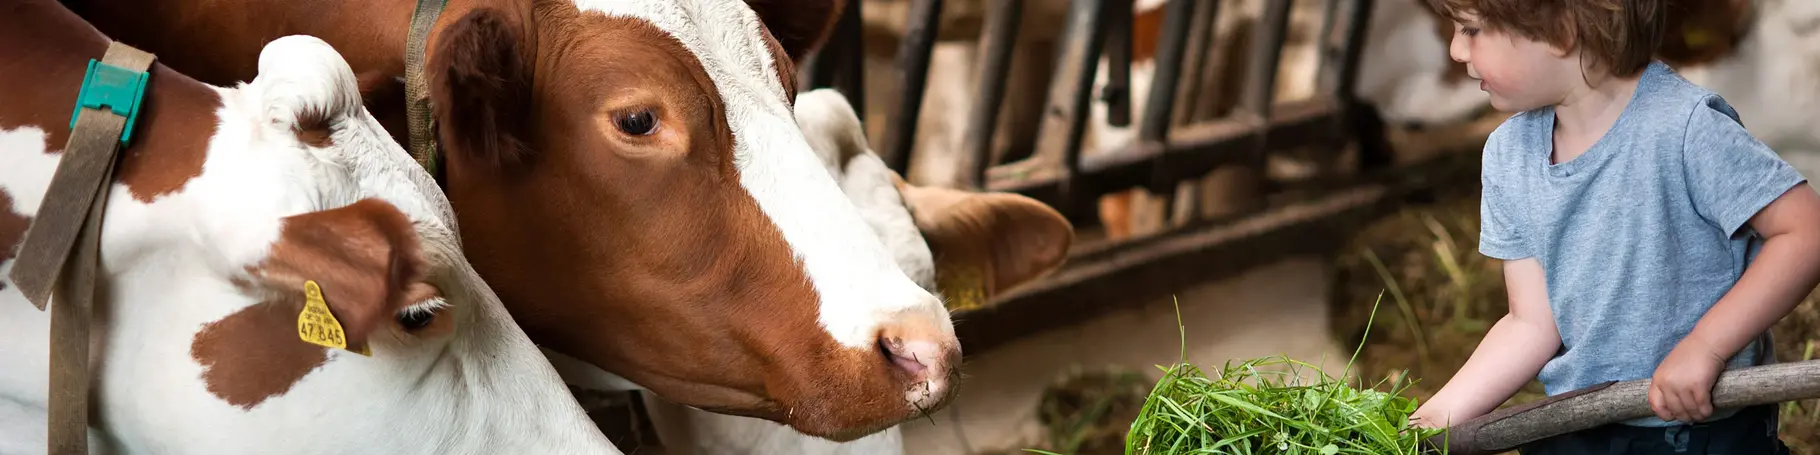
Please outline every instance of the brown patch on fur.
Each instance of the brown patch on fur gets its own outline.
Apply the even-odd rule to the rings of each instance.
[[[365,199],[345,207],[285,217],[278,240],[265,260],[252,268],[251,273],[262,280],[261,286],[284,295],[302,296],[305,280],[314,280],[319,284],[327,304],[344,329],[349,350],[357,350],[365,346],[369,333],[394,320],[393,316],[399,309],[433,290],[424,282],[427,268],[412,224],[399,209],[377,199]]]
[[[439,290],[423,281],[426,270],[412,226],[401,211],[377,199],[364,199],[348,206],[286,217],[279,238],[266,260],[248,271],[256,280],[236,278],[233,283],[246,293],[270,295],[267,299],[205,326],[194,338],[190,354],[204,369],[203,379],[209,392],[233,405],[249,409],[267,399],[287,393],[295,383],[327,360],[326,349],[300,340],[294,327],[304,302],[303,280],[315,280],[322,289],[328,307],[343,327],[350,351],[366,347],[368,335],[381,326],[393,324],[396,312],[403,306],[433,297]],[[440,316],[415,334],[445,334],[453,330],[453,323]]]
[[[74,95],[79,91],[88,58],[101,59],[109,42],[56,3],[22,2],[0,15],[0,44],[0,52],[7,56],[10,70],[0,71],[0,86],[10,89],[6,103],[0,103],[0,129],[34,126],[46,131],[46,151],[60,153],[69,140],[68,122]],[[150,83],[132,140],[116,170],[116,180],[127,185],[136,199],[146,202],[181,188],[188,180],[200,175],[208,141],[212,135],[220,100],[213,90],[186,76],[156,63],[150,69]]]
[[[307,109],[303,111],[299,112],[293,132],[299,141],[309,146],[320,148],[333,146],[331,120],[325,113]]]
[[[179,191],[190,179],[200,176],[210,140],[216,135],[217,111],[221,106],[219,96],[210,88],[167,68],[159,64],[151,73],[152,87],[147,90],[145,109],[135,130],[132,145],[122,153],[126,156],[117,169],[117,179],[131,190],[134,198],[142,202],[150,202],[163,195]],[[160,79],[174,83],[159,84]]]
[[[249,409],[269,398],[284,394],[308,373],[327,362],[326,348],[302,341],[294,329],[303,301],[301,291],[246,307],[220,320],[206,325],[192,340],[191,355],[204,369],[202,377],[209,392],[234,406]]]
[[[318,3],[281,0],[209,1],[83,0],[68,7],[107,36],[157,54],[159,61],[201,81],[223,87],[255,78],[259,53],[269,41],[288,35],[309,34],[324,40],[339,52],[357,74],[378,70],[401,78],[404,74],[403,51],[414,3],[405,1],[338,2],[333,8],[323,8]],[[457,14],[468,2],[451,2],[443,15]]]
[[[746,0],[746,4],[752,8],[761,21],[781,45],[791,61],[800,63],[804,57],[820,47],[831,35],[848,0]]]
[[[0,265],[16,257],[18,246],[22,241],[31,219],[14,212],[12,198],[8,193],[0,190]],[[4,290],[6,286],[4,282],[0,282],[0,290]]]

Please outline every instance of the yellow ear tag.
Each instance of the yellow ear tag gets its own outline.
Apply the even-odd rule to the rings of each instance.
[[[946,306],[950,312],[959,312],[977,309],[985,305],[983,278],[978,268],[967,266],[958,266],[938,270],[938,286],[947,301]]]
[[[1695,48],[1701,47],[1712,43],[1715,39],[1712,33],[1705,28],[1701,28],[1689,26],[1683,28],[1683,39],[1685,44],[1690,47]]]
[[[328,307],[318,284],[312,280],[305,280],[305,302],[297,323],[298,335],[302,341],[326,347],[347,350],[347,344],[343,328]],[[370,349],[364,347],[358,351],[349,351],[366,356],[370,356]]]

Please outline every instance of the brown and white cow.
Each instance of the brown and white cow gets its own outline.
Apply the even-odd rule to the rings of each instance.
[[[920,286],[943,295],[952,308],[976,308],[1001,294],[1050,273],[1060,265],[1073,239],[1073,228],[1057,211],[1032,199],[1010,193],[981,193],[906,184],[868,145],[861,122],[845,97],[830,88],[799,93],[795,114],[799,125],[828,172],[895,256],[898,263]],[[900,430],[896,426],[849,442],[833,442],[812,437],[769,421],[706,412],[648,398],[652,418],[668,455],[747,454],[839,455],[888,455],[905,453]]]
[[[560,357],[617,375],[673,400],[703,409],[779,421],[816,436],[848,440],[914,417],[948,402],[961,351],[938,298],[911,281],[817,163],[791,116],[793,62],[831,30],[839,0],[671,0],[450,0],[427,37],[425,74],[446,162],[446,187],[467,255],[532,339]],[[403,134],[399,80],[405,73],[405,43],[416,0],[327,1],[83,0],[74,9],[119,40],[159,53],[166,63],[208,82],[225,83],[251,78],[257,44],[288,33],[317,35],[343,53],[365,85],[368,104],[397,137]]]
[[[437,213],[448,206],[431,180],[360,106],[354,76],[334,50],[319,40],[302,36],[277,39],[262,50],[255,80],[229,89],[206,85],[154,64],[131,146],[123,150],[106,208],[99,254],[103,295],[96,303],[89,424],[91,453],[597,453],[620,454],[591,424],[557,375],[460,254],[458,237]],[[69,118],[89,58],[102,58],[108,39],[52,0],[15,0],[0,8],[0,193],[0,366],[0,454],[41,453],[45,451],[49,313],[34,308],[7,277],[23,234],[41,208],[46,188],[70,135]],[[369,349],[370,357],[300,341],[297,321],[305,303],[305,279],[316,283],[353,349]]]

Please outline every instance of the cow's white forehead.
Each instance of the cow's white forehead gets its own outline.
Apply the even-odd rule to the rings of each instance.
[[[928,312],[947,320],[938,300],[909,279],[812,152],[790,112],[788,102],[758,16],[740,0],[576,0],[579,10],[643,19],[677,39],[698,60],[718,90],[734,140],[734,161],[741,183],[790,246],[822,299],[818,320],[837,342],[854,349],[873,349],[879,326],[905,312]]]
[[[609,16],[618,16],[644,19],[675,38],[698,59],[723,96],[734,97],[743,92],[757,92],[776,101],[738,107],[742,109],[763,109],[774,115],[787,116],[785,101],[787,97],[781,82],[775,76],[775,63],[764,39],[762,24],[753,11],[741,0],[689,0],[667,1],[632,0],[575,0],[579,10],[600,12]],[[728,102],[729,112],[735,112],[733,103]]]

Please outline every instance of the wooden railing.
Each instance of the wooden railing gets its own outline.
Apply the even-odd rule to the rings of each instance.
[[[1014,192],[1040,200],[1065,214],[1080,229],[1099,225],[1094,202],[1104,195],[1134,187],[1170,195],[1181,182],[1197,179],[1224,165],[1261,164],[1270,153],[1307,148],[1336,153],[1350,144],[1359,150],[1359,171],[1346,177],[1274,186],[1262,194],[1270,201],[1241,214],[1185,223],[1156,235],[1077,243],[1061,271],[997,298],[995,305],[954,315],[966,351],[973,354],[1041,330],[1082,321],[1104,312],[1160,298],[1196,282],[1228,276],[1288,255],[1328,252],[1349,232],[1399,203],[1405,196],[1443,186],[1476,184],[1476,153],[1456,153],[1415,166],[1393,167],[1383,125],[1372,109],[1353,95],[1373,0],[1325,0],[1318,50],[1317,93],[1310,99],[1273,103],[1279,62],[1290,20],[1291,0],[1267,0],[1252,37],[1246,83],[1237,108],[1223,117],[1196,121],[1179,106],[1178,86],[1203,71],[1221,70],[1209,56],[1221,2],[1214,0],[1170,0],[1157,44],[1154,79],[1147,94],[1128,94],[1133,18],[1131,0],[1072,0],[1038,133],[1028,158],[1008,163],[993,162],[991,149],[1024,0],[990,0],[981,34],[980,72],[962,142],[962,157],[974,164],[963,184],[977,190]],[[908,20],[898,48],[896,80],[903,93],[892,110],[879,153],[900,174],[908,171],[942,0],[909,0]],[[851,0],[836,33],[808,69],[811,87],[833,87],[846,94],[859,112],[864,112],[860,0]],[[1130,125],[1130,96],[1147,96],[1136,138],[1124,149],[1083,158],[1081,138],[1100,56],[1108,58],[1108,124]]]

